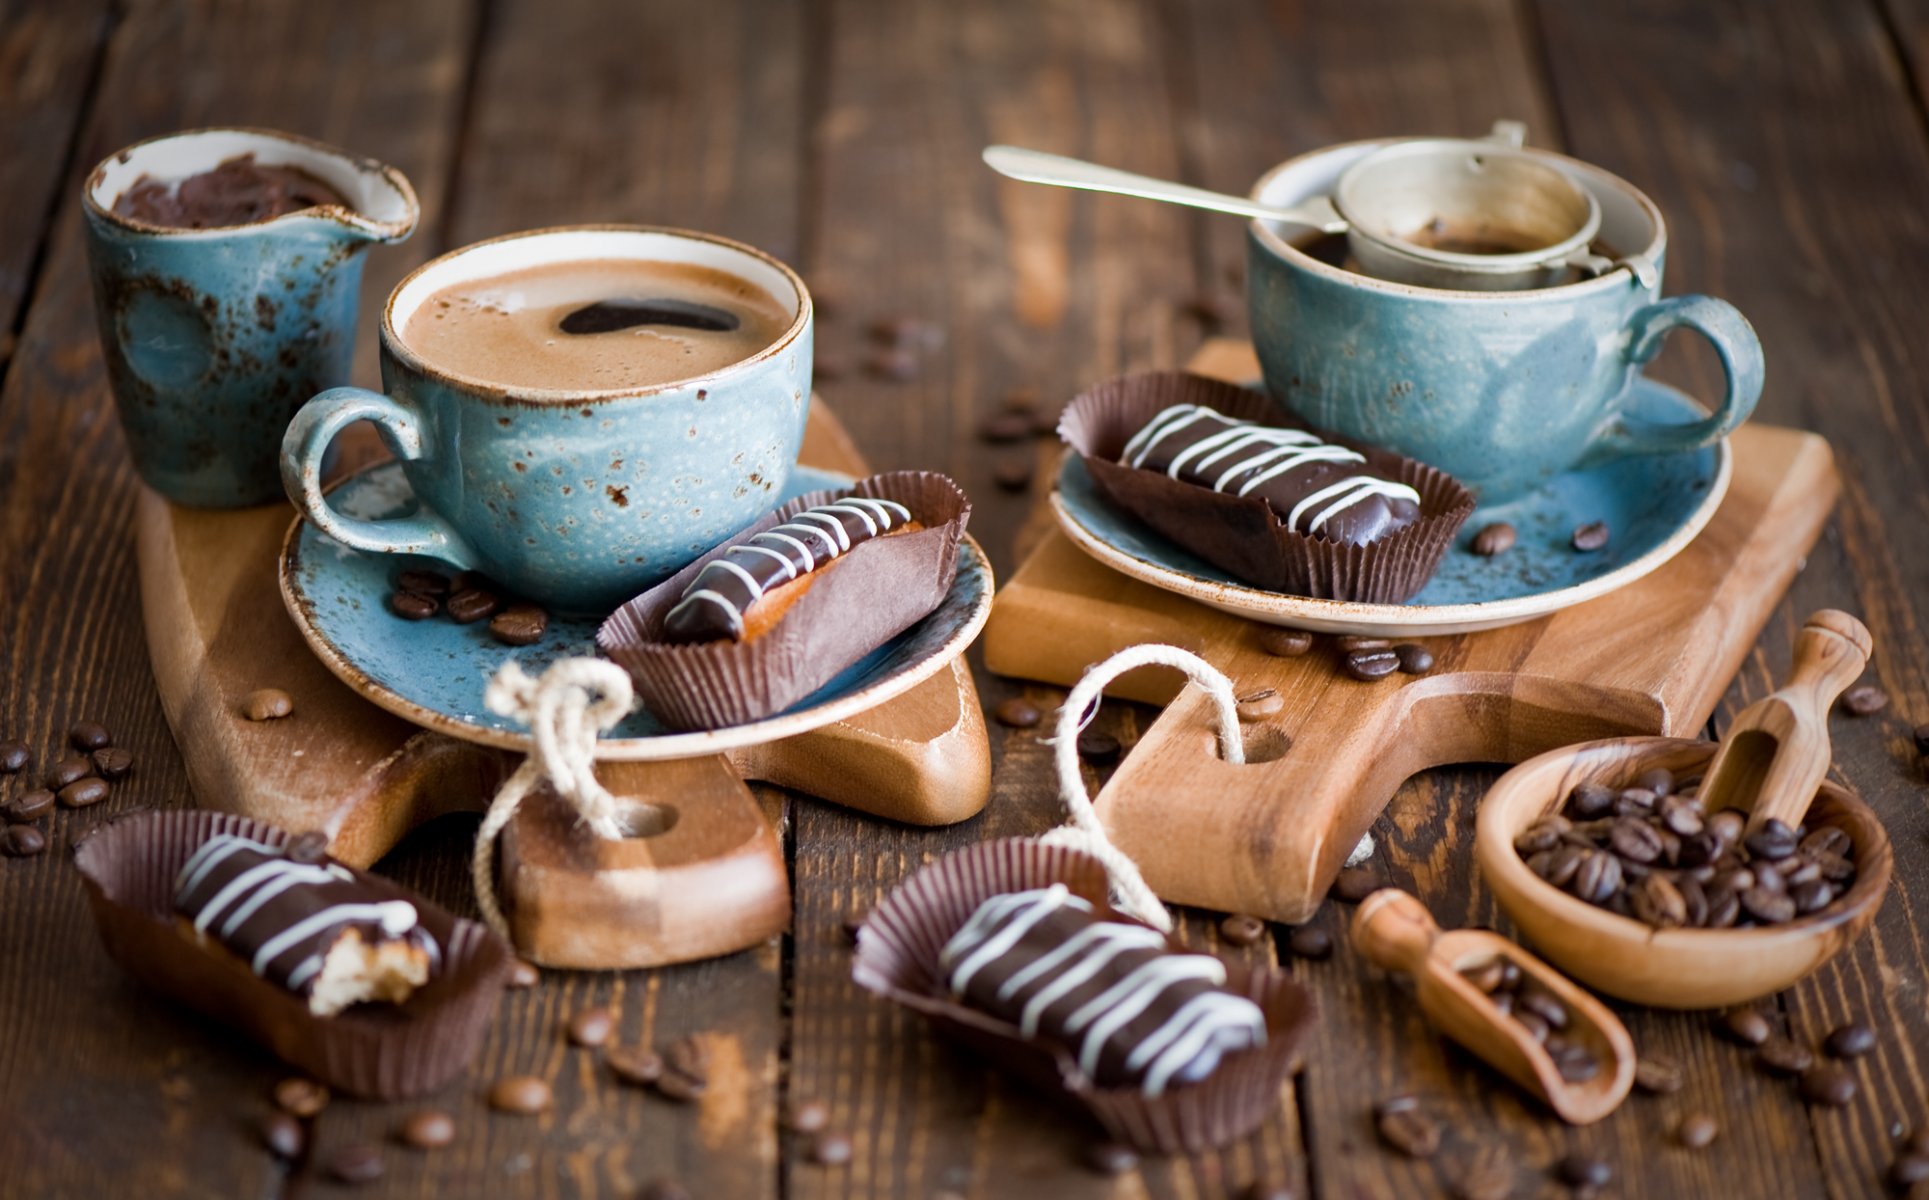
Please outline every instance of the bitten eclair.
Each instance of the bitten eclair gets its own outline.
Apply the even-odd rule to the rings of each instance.
[[[421,925],[414,905],[377,879],[349,869],[323,855],[297,858],[284,849],[230,833],[211,837],[186,861],[176,878],[174,904],[190,936],[214,942],[246,963],[255,974],[305,998],[314,1016],[333,1016],[353,1004],[369,1001],[403,1003],[441,968],[442,949]]]
[[[754,640],[782,618],[784,612],[856,545],[873,539],[923,529],[906,506],[889,500],[851,496],[805,509],[784,523],[762,531],[734,545],[703,567],[663,619],[663,640],[674,643]]]
[[[1290,531],[1352,545],[1363,545],[1414,523],[1421,516],[1419,491],[1370,468],[1364,455],[1343,446],[1327,443],[1311,432],[1240,421],[1198,404],[1179,404],[1161,410],[1129,439],[1118,461],[1124,466],[1160,472],[1175,480],[1227,494],[1263,499]]]

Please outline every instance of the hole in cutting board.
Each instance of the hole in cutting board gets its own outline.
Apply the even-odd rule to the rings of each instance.
[[[618,820],[625,838],[646,838],[660,835],[667,832],[675,826],[680,815],[674,806],[625,799]]]
[[[1269,762],[1283,757],[1292,747],[1292,737],[1283,730],[1271,725],[1259,724],[1242,729],[1244,754],[1247,765]]]

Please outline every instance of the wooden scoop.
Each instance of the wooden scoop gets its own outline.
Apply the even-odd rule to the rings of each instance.
[[[1773,817],[1793,828],[1800,824],[1828,771],[1832,756],[1826,716],[1832,703],[1865,670],[1873,641],[1867,628],[1853,615],[1827,608],[1809,616],[1795,640],[1793,667],[1787,683],[1779,690],[1747,707],[1737,716],[1718,749],[1699,792],[1708,813],[1731,807],[1751,809],[1747,829],[1752,832]]]
[[[1541,1099],[1564,1120],[1576,1126],[1595,1122],[1613,1112],[1627,1096],[1633,1080],[1636,1058],[1631,1038],[1617,1018],[1591,995],[1512,942],[1490,931],[1460,930],[1443,933],[1417,898],[1397,889],[1383,889],[1370,895],[1357,909],[1351,928],[1354,943],[1375,965],[1413,977],[1421,1007],[1434,1026]],[[1565,1081],[1550,1054],[1522,1023],[1506,1013],[1462,971],[1487,965],[1504,958],[1567,1006],[1570,1023],[1563,1035],[1595,1051],[1601,1068],[1589,1081]]]

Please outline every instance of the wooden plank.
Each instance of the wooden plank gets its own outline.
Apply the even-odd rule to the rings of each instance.
[[[1154,205],[1064,194],[994,179],[976,157],[993,140],[1032,145],[1168,176],[1177,170],[1160,26],[1151,7],[1133,0],[939,6],[845,3],[827,6],[826,100],[813,134],[821,186],[807,265],[813,285],[836,299],[822,336],[825,353],[855,363],[871,348],[865,329],[873,319],[905,314],[942,324],[948,340],[909,384],[867,380],[834,384],[838,409],[874,463],[947,469],[975,498],[974,522],[995,562],[1008,565],[1025,503],[991,486],[996,463],[1049,448],[978,449],[971,431],[1020,385],[1056,404],[1090,379],[1179,357],[1198,333],[1179,307],[1191,290],[1187,218]],[[798,1138],[785,1155],[788,1195],[1101,1195],[1121,1186],[1078,1165],[1094,1128],[935,1042],[921,1023],[857,990],[849,978],[849,945],[839,929],[929,858],[984,838],[1036,833],[1060,821],[1042,730],[994,732],[996,797],[983,817],[948,831],[893,827],[820,806],[798,805],[789,1100],[822,1099],[856,1144],[852,1163],[832,1169],[810,1164]],[[1259,1177],[1305,1186],[1292,1097],[1259,1135],[1222,1153],[1145,1165],[1127,1185],[1153,1195],[1223,1195]],[[1129,738],[1138,713],[1121,706],[1100,719]],[[1212,946],[1214,921],[1187,920],[1187,939]],[[1009,682],[983,681],[987,705],[1021,691]],[[1062,698],[1049,688],[1025,690],[1047,710]]]
[[[1920,0],[1875,0],[1881,15],[1886,19],[1894,45],[1895,67],[1912,87],[1915,102],[1919,110],[1929,110],[1929,54],[1929,7]]]
[[[1914,198],[1929,188],[1929,159],[1919,105],[1896,66],[1893,44],[1872,5],[1707,5],[1693,13],[1645,3],[1612,21],[1580,4],[1550,4],[1542,18],[1575,149],[1647,189],[1676,221],[1670,291],[1708,290],[1731,300],[1754,321],[1772,360],[1761,416],[1799,422],[1826,434],[1837,447],[1847,487],[1839,516],[1716,721],[1767,691],[1787,672],[1789,639],[1807,611],[1826,606],[1846,607],[1869,624],[1877,647],[1870,676],[1892,699],[1879,717],[1832,720],[1837,771],[1882,817],[1898,850],[1894,885],[1872,932],[1841,958],[1781,998],[1783,1016],[1794,1035],[1810,1040],[1854,1016],[1882,1030],[1882,1050],[1857,1068],[1863,1089],[1851,1108],[1803,1113],[1819,1148],[1827,1195],[1879,1195],[1896,1125],[1919,1127],[1929,1116],[1929,1013],[1922,1001],[1929,968],[1916,897],[1929,887],[1929,812],[1908,730],[1929,715],[1929,563],[1919,531],[1929,502],[1920,483],[1929,467],[1929,402],[1919,384],[1926,366],[1917,299],[1929,248]],[[1616,75],[1608,61],[1645,63],[1639,76]],[[1855,114],[1847,124],[1821,114]],[[1659,94],[1644,81],[1668,80]]]
[[[735,235],[780,253],[795,253],[802,144],[799,126],[805,42],[799,9],[737,0],[705,6],[699,19],[671,6],[609,6],[589,0],[512,0],[491,6],[441,246],[452,247],[515,229],[579,222],[638,222],[676,225]],[[782,1028],[781,943],[775,941],[708,963],[646,971],[546,972],[539,988],[507,994],[471,1078],[430,1101],[456,1115],[462,1132],[455,1148],[424,1155],[389,1146],[382,1193],[397,1196],[633,1195],[654,1177],[674,1177],[697,1196],[765,1197],[776,1189],[776,1120]],[[565,1046],[559,1028],[573,1012],[596,1004],[618,1013],[618,1041],[664,1046],[682,1036],[698,1036],[712,1058],[712,1083],[699,1104],[682,1107],[614,1080],[594,1053]],[[466,912],[474,909],[465,866],[474,820],[460,816],[431,824],[407,840],[381,867]],[[396,1106],[335,1106],[318,1123],[319,1154],[350,1143],[383,1143],[404,1111]],[[556,1094],[552,1112],[536,1119],[494,1115],[480,1101],[490,1079],[523,1072],[546,1077]],[[759,788],[767,809],[782,816],[782,794]]]
[[[107,812],[192,802],[145,668],[129,528],[137,485],[124,453],[99,360],[77,204],[62,204],[45,270],[0,401],[0,554],[8,564],[8,586],[0,589],[0,705],[8,735],[26,740],[46,764],[72,720],[98,718],[136,755],[136,772],[99,811],[58,813],[46,823],[55,850],[38,859],[7,862],[0,878],[0,1108],[0,1159],[9,1163],[8,1187],[24,1195],[105,1194],[126,1179],[153,1195],[273,1194],[283,1174],[247,1131],[278,1072],[272,1060],[131,988],[100,952],[63,847]],[[240,121],[293,129],[396,162],[419,181],[432,204],[455,100],[469,12],[467,6],[279,5],[213,11],[203,6],[137,5],[114,30],[74,172],[60,185],[74,195],[79,173],[119,145],[180,126]],[[314,50],[332,44],[359,55],[354,72]]]

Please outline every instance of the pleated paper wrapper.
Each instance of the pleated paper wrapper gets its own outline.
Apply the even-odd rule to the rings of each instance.
[[[1208,1078],[1152,1097],[1133,1087],[1099,1088],[1084,1076],[1069,1053],[1040,1041],[1025,1039],[1014,1025],[953,1000],[939,962],[942,948],[990,896],[1063,884],[1110,920],[1131,920],[1110,909],[1108,881],[1103,865],[1085,852],[1028,839],[1004,839],[973,846],[931,863],[891,893],[869,916],[859,930],[852,976],[861,987],[921,1013],[939,1030],[979,1056],[1086,1110],[1115,1139],[1152,1154],[1195,1153],[1244,1137],[1260,1126],[1277,1107],[1285,1082],[1300,1065],[1301,1046],[1315,1019],[1310,994],[1282,970],[1227,961],[1227,989],[1256,1001],[1266,1018],[1266,1044],[1227,1055]]]
[[[279,847],[289,836],[274,826],[235,815],[198,809],[131,814],[98,828],[77,845],[74,857],[108,956],[137,981],[210,1018],[218,1026],[259,1043],[291,1065],[339,1092],[390,1101],[434,1091],[467,1068],[480,1048],[511,965],[510,947],[486,927],[459,917],[378,877],[369,877],[415,905],[421,923],[443,952],[441,970],[402,1004],[368,1003],[325,1018],[310,1013],[306,998],[254,974],[249,965],[212,940],[204,944],[182,930],[173,899],[180,868],[207,839],[233,833]]]
[[[1060,436],[1081,458],[1104,499],[1186,550],[1254,586],[1278,593],[1361,603],[1396,604],[1407,602],[1431,577],[1476,503],[1472,494],[1449,475],[1411,459],[1323,433],[1318,436],[1362,453],[1375,472],[1413,487],[1420,495],[1420,519],[1364,545],[1350,545],[1290,530],[1268,502],[1253,496],[1242,497],[1175,480],[1161,472],[1128,467],[1118,461],[1128,440],[1160,411],[1174,405],[1201,405],[1227,417],[1280,428],[1304,428],[1285,419],[1275,400],[1251,389],[1184,372],[1146,372],[1117,378],[1089,388],[1070,403],[1057,426]]]
[[[642,702],[657,719],[677,730],[708,730],[749,723],[787,710],[936,609],[949,593],[956,574],[958,547],[969,518],[970,502],[950,478],[931,472],[892,472],[861,479],[848,488],[809,493],[787,503],[671,577],[623,605],[599,629],[596,642],[603,653],[630,673]],[[664,619],[702,568],[731,547],[814,506],[850,496],[891,500],[904,505],[925,528],[867,539],[815,572],[809,587],[765,633],[750,640],[676,644],[661,640]]]

